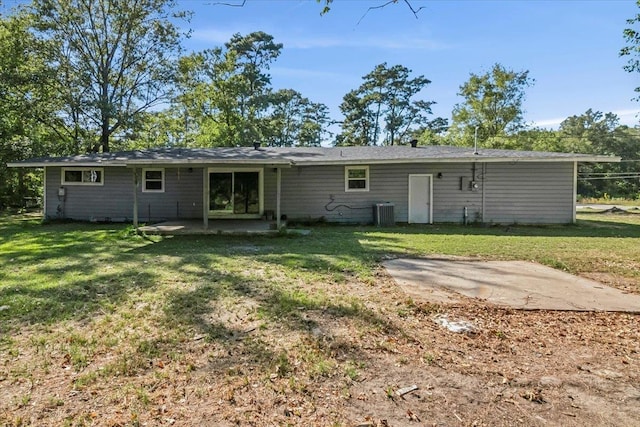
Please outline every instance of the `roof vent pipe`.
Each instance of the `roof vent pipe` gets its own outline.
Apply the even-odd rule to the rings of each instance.
[[[477,142],[478,126],[475,126],[474,135],[474,155],[478,155],[479,154],[478,149]]]
[[[416,148],[418,143],[418,140],[416,139],[412,139],[410,142],[410,144],[412,148]]]
[[[260,148],[261,144],[260,142],[254,142],[253,144],[254,150],[258,150]]]

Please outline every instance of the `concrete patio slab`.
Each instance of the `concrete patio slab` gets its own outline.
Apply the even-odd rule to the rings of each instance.
[[[213,234],[277,234],[278,230],[276,229],[275,222],[270,221],[252,220],[210,220],[206,229],[202,220],[181,220],[179,221],[168,221],[139,227],[139,230],[147,234],[170,235],[190,235]]]
[[[630,294],[594,281],[583,278],[535,263],[520,261],[481,261],[464,259],[395,259],[384,262],[383,266],[407,294],[415,298],[435,302],[460,302],[460,295],[481,299],[496,305],[520,309],[532,309],[579,311],[607,311],[640,313],[640,295]]]
[[[259,235],[274,235],[283,232],[289,234],[306,235],[310,234],[310,230],[300,229],[292,229],[284,228],[280,232],[276,227],[276,221],[248,220],[233,220],[209,220],[207,229],[204,226],[202,220],[190,220],[168,221],[148,225],[140,226],[138,230],[150,235]]]

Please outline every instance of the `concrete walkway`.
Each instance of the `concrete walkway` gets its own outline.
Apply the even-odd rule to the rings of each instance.
[[[582,278],[535,263],[520,261],[481,261],[462,259],[395,259],[382,263],[388,272],[407,294],[415,298],[435,302],[460,302],[460,294],[468,297],[482,299],[496,305],[522,309],[536,309],[582,311],[610,311],[640,313],[640,295],[626,293],[594,281]]]

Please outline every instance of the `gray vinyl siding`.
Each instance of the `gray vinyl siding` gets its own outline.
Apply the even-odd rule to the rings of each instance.
[[[370,179],[368,192],[345,192],[344,166],[319,166],[297,167],[283,170],[282,195],[282,211],[289,219],[304,220],[312,220],[323,218],[330,222],[372,223],[373,219],[373,204],[384,202],[393,203],[396,222],[408,222],[408,183],[410,174],[433,174],[433,222],[462,222],[464,218],[463,213],[466,205],[470,217],[479,215],[481,207],[481,196],[479,191],[472,191],[467,188],[460,190],[460,176],[471,180],[473,170],[471,164],[391,164],[389,165],[369,165],[369,173]],[[442,173],[442,178],[437,178],[438,173]]]
[[[264,195],[264,209],[273,211],[275,214],[277,206],[277,175],[275,169],[266,167],[263,171]]]
[[[323,218],[330,222],[372,223],[373,219],[372,205],[381,202],[393,203],[396,222],[408,222],[408,182],[410,174],[432,174],[433,222],[463,223],[465,208],[468,222],[505,223],[567,223],[573,220],[573,162],[555,163],[486,163],[486,175],[483,181],[483,164],[453,163],[369,165],[369,192],[344,192],[344,166],[321,166],[299,167],[283,170],[282,195],[282,213],[292,220],[312,220]],[[474,179],[478,186],[474,190],[469,185]]]
[[[165,187],[164,192],[143,192],[138,188],[138,214],[140,222],[179,219],[193,219],[202,218],[203,212],[203,168],[164,168],[165,174]],[[142,169],[137,169],[140,177]]]
[[[123,167],[104,167],[103,185],[64,185],[67,194],[63,202],[58,196],[58,189],[61,185],[61,167],[47,167],[46,172],[46,204],[44,212],[46,218],[55,219],[94,220],[131,221],[133,217],[133,170]],[[157,193],[142,192],[139,184],[137,191],[139,218],[141,222],[168,219],[202,218],[203,186],[203,172],[201,168],[165,168],[165,191]],[[141,177],[141,169],[138,169],[138,176]]]
[[[46,195],[45,218],[54,219],[97,220],[112,219],[116,221],[131,220],[133,213],[133,195],[132,190],[133,186],[131,170],[123,167],[104,167],[103,172],[103,185],[64,185],[66,193],[64,199],[58,196],[58,190],[62,185],[60,167],[47,167],[46,172]]]
[[[485,196],[485,223],[521,223],[525,224],[568,223],[573,221],[574,209],[574,193],[573,178],[574,168],[572,162],[563,162],[559,163],[495,163],[486,165]]]
[[[573,162],[489,163],[485,165],[469,163],[381,164],[369,165],[369,192],[345,192],[345,166],[341,165],[296,166],[282,169],[281,212],[292,220],[317,220],[322,218],[330,222],[355,223],[372,223],[374,203],[388,202],[394,204],[395,222],[408,222],[409,174],[428,174],[432,176],[432,204],[433,222],[463,223],[465,208],[470,222],[481,221],[488,223],[567,223],[573,220],[574,209]],[[104,186],[66,185],[67,194],[64,202],[56,195],[61,183],[61,167],[46,167],[46,196],[45,217],[50,218],[65,218],[81,220],[96,220],[131,221],[133,217],[133,170],[125,167],[104,167]],[[191,168],[165,168],[165,191],[156,193],[142,192],[139,184],[137,191],[139,222],[178,219],[201,219],[203,214],[203,180],[206,176],[207,168],[195,167]],[[277,175],[273,167],[264,167],[264,210],[276,210]],[[478,189],[471,189],[468,183],[475,179]],[[137,168],[137,173],[141,178],[142,168]]]

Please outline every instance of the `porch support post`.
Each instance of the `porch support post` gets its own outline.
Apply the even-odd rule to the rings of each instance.
[[[208,223],[209,203],[209,178],[208,180],[209,175],[207,167],[203,167],[203,226],[204,230],[208,230]]]
[[[576,160],[573,165],[573,189],[572,212],[572,223],[575,224],[576,222],[577,198],[577,187],[578,167],[578,163]]]
[[[138,212],[137,189],[137,168],[133,168],[133,224],[134,228],[138,229]]]
[[[281,168],[276,168],[276,223],[277,229],[280,230],[281,226]]]

